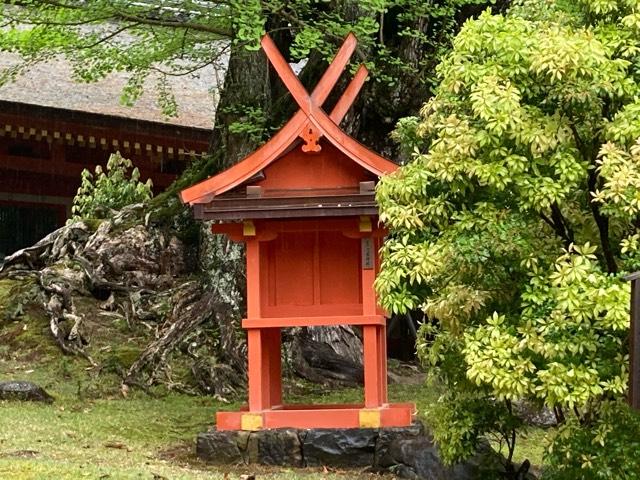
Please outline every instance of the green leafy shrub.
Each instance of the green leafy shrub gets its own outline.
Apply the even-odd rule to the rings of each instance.
[[[400,123],[395,134],[405,152],[414,151],[412,161],[381,181],[376,192],[382,219],[390,229],[376,286],[383,306],[396,314],[421,309],[429,320],[419,331],[418,354],[450,392],[441,398],[437,408],[444,421],[433,433],[448,461],[469,457],[482,436],[497,435],[515,439],[518,425],[492,411],[522,400],[551,408],[559,422],[580,425],[575,441],[596,436],[607,420],[604,403],[624,397],[626,389],[629,286],[621,276],[640,267],[640,49],[640,25],[636,2],[610,0],[573,2],[523,0],[514,2],[507,14],[494,15],[487,11],[465,24],[438,68],[440,82],[435,95],[415,117]],[[619,478],[592,470],[586,462],[582,476],[556,478]]]
[[[559,430],[545,459],[547,465],[543,476],[543,480],[636,480],[640,478],[640,416],[624,404],[616,402],[606,402],[601,405],[594,423],[585,427],[573,418]]]
[[[138,168],[134,168],[131,160],[124,158],[118,152],[111,155],[107,163],[106,173],[100,165],[96,166],[94,174],[85,168],[82,173],[82,182],[73,201],[72,212],[72,219],[108,218],[110,212],[131,204],[147,201],[153,196],[151,179],[149,179],[144,183],[140,181],[140,174]]]

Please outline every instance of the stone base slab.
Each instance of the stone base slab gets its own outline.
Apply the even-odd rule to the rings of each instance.
[[[475,456],[463,463],[450,467],[443,465],[433,440],[421,423],[417,422],[407,427],[383,428],[309,429],[267,429],[255,431],[229,430],[218,430],[214,428],[198,435],[196,451],[198,457],[211,464],[220,465],[257,464],[277,466],[304,467],[329,466],[343,468],[369,468],[373,471],[390,471],[400,477],[418,480],[485,480],[503,478],[504,474],[501,457],[487,445],[483,445]]]
[[[228,430],[218,430],[214,428],[197,436],[197,457],[213,464],[256,464],[303,467],[327,465],[339,467],[387,467],[394,463],[389,457],[389,449],[394,440],[400,439],[417,438],[423,435],[423,425],[415,422],[412,426],[396,428],[301,429],[270,429],[254,431]]]

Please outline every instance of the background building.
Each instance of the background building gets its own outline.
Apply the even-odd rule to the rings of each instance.
[[[104,165],[112,152],[119,151],[139,168],[143,181],[151,177],[156,192],[166,188],[191,160],[206,153],[213,125],[215,96],[211,89],[217,84],[213,69],[201,71],[198,76],[175,77],[171,82],[179,108],[177,117],[165,117],[156,102],[157,97],[152,78],[147,82],[146,91],[133,107],[123,106],[120,99],[127,78],[122,74],[114,74],[96,83],[77,83],[72,80],[70,67],[64,60],[53,60],[35,66],[15,81],[0,87],[0,257],[31,244],[63,224],[69,216],[72,200],[80,184],[81,173],[86,167],[92,171],[99,164]],[[13,67],[18,61],[18,57],[0,53],[0,70]]]

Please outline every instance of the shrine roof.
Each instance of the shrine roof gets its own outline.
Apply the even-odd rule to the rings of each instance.
[[[307,91],[268,35],[264,36],[261,43],[264,51],[300,108],[288,122],[269,141],[235,165],[221,173],[188,188],[180,192],[182,201],[191,205],[209,204],[215,197],[244,184],[280,158],[302,139],[305,143],[302,147],[302,151],[312,153],[320,150],[319,139],[323,137],[349,160],[353,161],[369,172],[377,176],[393,172],[398,168],[396,164],[372,151],[342,131],[338,125],[347,112],[365,81],[368,74],[366,67],[361,65],[351,82],[329,115],[321,107],[349,61],[357,42],[354,36],[350,34],[311,94]]]
[[[0,101],[51,108],[152,122],[189,128],[212,129],[216,103],[216,97],[211,91],[221,73],[211,66],[204,68],[195,75],[169,78],[178,106],[178,114],[175,118],[165,116],[157,104],[153,75],[147,80],[144,93],[134,106],[129,107],[122,104],[120,100],[123,88],[127,81],[127,75],[122,72],[115,72],[94,83],[80,83],[73,80],[71,64],[62,58],[56,58],[36,64],[15,80],[0,87]],[[21,61],[19,55],[0,51],[0,71],[18,65]]]

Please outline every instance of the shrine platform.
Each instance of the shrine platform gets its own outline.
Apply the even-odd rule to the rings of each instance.
[[[233,412],[218,412],[216,416],[218,431],[235,430],[255,431],[265,429],[293,428],[300,429],[329,428],[364,428],[405,427],[411,424],[416,412],[415,403],[388,403],[376,408],[367,408],[362,404],[298,405],[280,405],[267,410],[249,412],[247,406]]]

